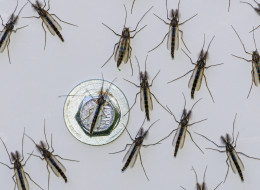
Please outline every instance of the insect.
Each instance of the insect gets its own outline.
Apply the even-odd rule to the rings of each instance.
[[[122,169],[121,170],[123,173],[129,166],[132,168],[134,167],[136,160],[139,154],[139,156],[142,168],[144,172],[147,179],[149,180],[148,176],[146,172],[143,164],[140,149],[141,151],[141,147],[145,147],[152,146],[159,144],[159,142],[154,144],[150,144],[144,145],[143,142],[145,138],[148,134],[148,132],[154,124],[158,122],[159,120],[159,119],[157,120],[151,124],[147,130],[144,130],[143,127],[145,120],[144,121],[137,134],[135,138],[133,139],[130,134],[126,127],[125,128],[129,136],[133,142],[131,143],[133,144],[127,144],[123,150],[117,152],[111,153],[109,154],[114,154],[122,152],[126,150],[129,145],[130,147],[125,155],[123,159],[124,165]]]
[[[0,138],[1,141],[8,155],[11,165],[13,165],[13,167],[11,167],[8,165],[4,163],[0,162],[0,164],[1,164],[7,167],[12,170],[12,169],[14,170],[14,174],[12,178],[15,183],[15,185],[14,189],[15,189],[17,185],[18,189],[19,190],[29,190],[29,184],[27,178],[27,177],[37,186],[41,189],[44,190],[33,180],[32,179],[28,173],[24,171],[24,168],[31,155],[25,160],[24,164],[21,163],[24,161],[23,149],[24,137],[25,132],[24,130],[22,141],[22,157],[18,151],[12,152],[11,151],[10,155],[5,144],[1,137]]]
[[[26,18],[37,18],[37,19],[41,18],[42,20],[42,27],[44,31],[45,35],[44,49],[45,51],[46,45],[46,31],[44,27],[44,23],[48,29],[50,33],[54,36],[57,35],[63,43],[64,41],[64,39],[61,33],[62,28],[58,22],[53,18],[53,16],[57,18],[60,22],[77,27],[79,26],[67,22],[62,20],[55,14],[51,14],[48,12],[50,8],[50,0],[48,2],[48,8],[49,9],[45,10],[46,5],[47,5],[45,0],[44,1],[44,5],[43,5],[37,0],[36,1],[36,3],[34,4],[29,0],[27,1],[30,2],[33,8],[38,14],[39,15],[38,17],[34,16],[28,17],[23,17]]]
[[[16,25],[20,14],[23,9],[27,4],[27,3],[22,7],[17,16],[14,15],[15,11],[16,12],[18,5],[18,0],[17,0],[17,4],[15,8],[15,9],[11,15],[9,19],[5,25],[3,24],[3,20],[0,14],[1,23],[2,21],[2,26],[4,27],[2,31],[0,31],[0,53],[2,53],[5,49],[7,47],[9,63],[11,64],[10,54],[9,47],[11,34],[14,32],[16,33],[19,30],[28,26],[28,25],[14,29],[15,24]]]
[[[54,150],[52,145],[53,143],[53,137],[51,133],[51,146],[49,144],[47,140],[45,125],[45,119],[44,121],[44,129],[45,143],[42,141],[38,144],[27,134],[24,135],[29,138],[35,145],[38,151],[40,152],[41,156],[36,155],[34,154],[30,154],[32,155],[46,161],[47,165],[46,166],[48,173],[48,188],[49,190],[50,173],[49,168],[51,168],[51,169],[56,176],[59,177],[61,176],[67,184],[67,182],[68,180],[66,174],[65,176],[66,169],[62,163],[57,159],[57,157],[63,160],[69,161],[80,162],[76,160],[67,159],[63,158],[62,157],[58,155],[54,155]],[[51,148],[51,151],[50,149]]]
[[[158,72],[152,80],[151,84],[150,85],[148,80],[149,78],[147,71],[146,70],[146,66],[148,55],[146,56],[145,65],[145,71],[143,72],[140,71],[140,65],[138,59],[135,57],[138,64],[139,69],[140,85],[138,85],[128,80],[124,79],[126,81],[134,85],[139,88],[140,88],[140,90],[136,95],[134,104],[133,104],[129,110],[125,115],[131,110],[136,103],[137,96],[140,94],[140,106],[142,111],[145,111],[145,114],[148,121],[150,121],[150,111],[154,110],[153,109],[153,104],[152,97],[156,100],[159,105],[168,112],[168,111],[158,100],[154,94],[150,91],[150,87],[152,87],[154,81],[160,72],[159,70]]]
[[[250,55],[252,55],[252,60],[249,60],[245,58],[237,56],[232,54],[232,56],[233,56],[237,58],[242,59],[248,62],[251,62],[252,64],[252,72],[251,70],[252,80],[251,85],[247,98],[248,98],[250,94],[252,89],[253,84],[254,82],[255,86],[259,86],[258,85],[260,81],[260,56],[257,50],[256,42],[255,40],[254,31],[253,34],[253,38],[255,47],[255,51],[254,51],[251,53],[250,53],[246,50],[245,46],[237,32],[232,25],[232,28],[236,34],[240,41],[244,50],[244,52]]]
[[[175,131],[177,131],[174,136],[172,143],[172,144],[175,148],[174,153],[174,157],[176,157],[178,152],[178,150],[183,148],[185,142],[186,134],[188,133],[191,139],[197,148],[204,154],[204,153],[201,149],[193,139],[191,134],[187,128],[193,125],[204,121],[208,119],[205,119],[189,124],[189,122],[191,115],[192,111],[194,107],[201,99],[194,103],[192,107],[188,112],[186,109],[186,99],[184,95],[185,94],[183,94],[185,105],[184,103],[184,108],[182,114],[181,119],[182,120],[178,121],[175,116],[169,108],[167,107],[169,111],[169,112],[173,117],[175,121],[175,122],[179,124],[178,128],[171,131],[169,135],[162,139],[160,142],[166,139]]]
[[[212,38],[210,42],[206,51],[205,53],[204,50],[205,40],[205,36],[204,34],[204,39],[203,46],[200,52],[199,57],[197,61],[197,63],[193,63],[192,59],[189,56],[185,51],[183,51],[190,60],[193,65],[195,65],[195,68],[189,71],[185,74],[173,80],[168,82],[169,83],[171,83],[185,76],[191,72],[193,72],[188,84],[188,87],[191,88],[191,98],[194,99],[194,97],[195,91],[199,91],[201,86],[202,78],[206,79],[205,80],[206,86],[208,90],[213,102],[214,102],[214,99],[208,86],[206,77],[204,73],[204,70],[209,68],[212,67],[221,65],[224,63],[214,65],[206,66],[208,55],[208,51],[213,40],[215,36]]]
[[[239,133],[239,131],[237,135],[235,140],[235,137],[234,139],[235,122],[237,114],[236,113],[233,123],[232,140],[229,134],[226,134],[226,136],[221,136],[221,140],[224,145],[225,146],[221,146],[216,143],[205,136],[201,134],[194,132],[197,134],[212,143],[219,148],[225,148],[225,150],[223,151],[218,149],[210,148],[205,148],[212,150],[217,151],[221,153],[226,153],[227,156],[226,163],[228,167],[224,181],[225,182],[227,178],[230,166],[231,164],[231,167],[234,173],[236,174],[238,173],[242,182],[244,181],[243,170],[244,172],[244,166],[239,156],[240,155],[242,155],[249,158],[257,160],[260,160],[259,158],[255,158],[247,155],[241,152],[237,152],[236,149],[236,144],[238,139]]]
[[[193,166],[192,169],[194,171],[196,179],[196,190],[207,190],[207,187],[205,181],[207,166],[205,169],[203,178],[203,182],[200,184],[198,183],[198,179],[197,174]],[[220,182],[214,190],[215,190],[220,186],[222,182]],[[186,189],[181,186],[182,189],[186,190]]]
[[[138,33],[146,27],[148,25],[146,25],[137,31],[136,31],[139,25],[139,24],[145,16],[153,7],[150,8],[142,17],[137,24],[134,30],[130,30],[129,27],[126,27],[127,13],[127,11],[125,5],[124,6],[126,15],[125,17],[125,21],[122,33],[121,35],[116,33],[115,31],[105,24],[103,22],[102,24],[110,30],[116,35],[120,37],[120,38],[119,42],[114,45],[114,49],[112,54],[107,61],[103,64],[101,68],[105,66],[114,55],[114,59],[117,63],[117,68],[120,70],[119,68],[122,62],[127,63],[128,61],[129,58],[132,71],[132,76],[133,74],[133,68],[131,58],[132,46],[131,48],[130,40],[134,38],[136,35]],[[132,35],[130,34],[134,32],[136,33],[131,36]]]
[[[172,8],[171,15],[172,18],[170,20],[168,13],[167,0],[166,1],[166,3],[167,19],[171,22],[169,23],[155,14],[154,15],[166,24],[169,25],[169,30],[166,34],[161,42],[154,48],[149,51],[150,52],[158,48],[164,41],[167,36],[168,36],[167,41],[167,47],[171,52],[171,56],[173,60],[174,58],[175,51],[177,51],[179,47],[179,35],[181,32],[181,39],[186,49],[190,52],[185,43],[183,39],[183,31],[179,29],[179,25],[180,26],[184,24],[196,16],[197,16],[197,14],[193,16],[181,23],[179,23],[179,12],[180,0],[179,1],[178,5],[178,9],[174,10]]]

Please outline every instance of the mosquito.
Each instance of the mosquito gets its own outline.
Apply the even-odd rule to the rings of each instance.
[[[199,91],[201,86],[202,78],[206,79],[205,80],[206,86],[208,90],[213,102],[215,102],[211,92],[208,86],[206,77],[204,73],[204,70],[209,68],[212,67],[222,65],[223,63],[218,64],[214,65],[206,66],[208,55],[208,51],[213,40],[215,36],[212,38],[210,42],[206,51],[205,53],[204,50],[205,40],[205,36],[204,34],[204,39],[203,46],[200,52],[199,57],[197,61],[197,63],[194,63],[188,54],[183,50],[182,50],[185,54],[190,60],[193,65],[195,65],[195,68],[189,71],[180,77],[177,78],[168,82],[169,83],[171,83],[185,76],[191,72],[193,72],[188,84],[188,87],[191,88],[191,98],[194,99],[194,97],[195,91]]]
[[[9,47],[11,34],[14,32],[16,33],[19,30],[28,26],[29,25],[24,26],[14,29],[15,25],[16,25],[20,14],[23,9],[27,4],[27,3],[22,7],[17,16],[15,16],[15,13],[17,9],[18,5],[18,0],[17,0],[17,4],[14,11],[13,12],[10,17],[6,24],[4,24],[3,20],[0,14],[1,23],[2,21],[2,26],[4,27],[2,31],[0,31],[0,53],[2,53],[5,49],[7,47],[9,63],[11,64],[10,54]]]
[[[117,33],[112,29],[110,27],[103,23],[102,24],[110,30],[116,35],[120,37],[120,38],[119,42],[114,45],[114,49],[112,54],[107,61],[103,64],[101,68],[105,66],[114,55],[114,59],[116,63],[117,61],[117,68],[120,70],[119,68],[122,62],[127,63],[129,58],[132,71],[132,76],[133,74],[133,68],[131,58],[132,48],[130,42],[130,40],[134,38],[140,31],[144,29],[147,25],[146,25],[137,31],[136,31],[139,25],[139,24],[145,16],[153,7],[150,8],[141,18],[138,22],[134,30],[130,30],[130,28],[126,26],[127,15],[127,11],[125,5],[124,6],[126,15],[125,16],[125,21],[122,33],[121,35]],[[136,33],[131,36],[132,35],[130,34],[134,32]]]
[[[24,131],[22,139],[22,157],[18,151],[12,152],[9,154],[7,147],[1,137],[0,138],[1,141],[8,155],[11,165],[13,165],[13,167],[11,167],[8,165],[4,163],[0,162],[0,164],[1,164],[7,167],[12,170],[12,169],[14,170],[14,174],[12,178],[15,184],[14,190],[15,189],[17,185],[18,189],[19,190],[29,190],[29,184],[27,179],[27,175],[31,181],[37,186],[41,189],[43,190],[43,188],[42,188],[33,180],[32,179],[28,173],[24,171],[24,167],[31,156],[32,155],[28,156],[23,165],[22,163],[24,160],[23,148],[25,131]]]
[[[153,104],[152,97],[156,100],[159,105],[168,112],[168,111],[158,100],[154,94],[150,91],[150,87],[152,87],[154,81],[160,72],[159,70],[158,72],[152,80],[151,84],[149,84],[149,78],[148,74],[146,70],[146,66],[148,55],[146,56],[145,65],[145,71],[143,72],[140,71],[140,65],[138,60],[137,57],[135,57],[138,64],[140,81],[140,85],[138,85],[128,80],[124,79],[126,81],[134,85],[139,88],[140,88],[140,92],[137,93],[135,98],[135,102],[134,103],[125,115],[130,112],[130,111],[136,103],[137,97],[140,93],[140,103],[141,111],[145,111],[146,118],[149,122],[150,120],[150,111],[154,110],[153,109]]]
[[[121,170],[123,173],[129,166],[132,168],[134,167],[136,160],[139,154],[139,156],[142,168],[147,179],[148,180],[149,180],[148,176],[146,172],[142,161],[141,152],[141,147],[147,147],[156,145],[161,143],[157,142],[158,143],[144,145],[143,142],[145,138],[148,134],[148,132],[155,123],[156,123],[161,119],[159,119],[152,123],[147,130],[144,130],[143,126],[145,122],[145,119],[143,122],[137,134],[134,139],[132,137],[126,127],[125,128],[129,136],[133,142],[131,143],[133,144],[127,144],[123,150],[112,153],[109,154],[113,154],[120,153],[126,150],[129,145],[130,147],[125,155],[123,159],[124,165],[122,169]]]
[[[167,107],[169,112],[173,117],[175,121],[175,122],[179,124],[178,128],[175,129],[171,131],[169,135],[162,139],[160,142],[166,139],[171,136],[171,134],[175,131],[177,131],[174,136],[172,143],[172,144],[175,148],[174,153],[174,157],[177,157],[178,150],[183,148],[184,146],[186,135],[188,133],[192,141],[199,150],[204,154],[204,153],[201,149],[193,139],[191,134],[187,127],[189,127],[193,125],[204,121],[208,119],[205,119],[189,124],[189,122],[191,115],[192,111],[195,106],[201,99],[194,103],[192,107],[188,112],[186,109],[186,99],[184,95],[183,93],[183,95],[185,104],[184,105],[183,111],[182,114],[181,119],[182,120],[178,121],[173,113],[167,105]]]
[[[44,132],[45,142],[42,141],[38,144],[27,134],[24,135],[29,138],[35,145],[38,151],[40,152],[41,156],[36,155],[31,153],[30,156],[32,155],[41,159],[41,160],[45,160],[47,165],[46,166],[48,173],[48,190],[49,190],[50,174],[49,168],[51,168],[51,169],[56,176],[59,177],[61,176],[64,180],[66,184],[68,180],[66,174],[65,176],[66,169],[64,166],[57,158],[59,158],[63,160],[69,161],[80,162],[76,160],[67,159],[63,158],[62,157],[58,155],[54,155],[53,142],[53,136],[51,133],[51,145],[48,143],[46,134],[45,119],[44,121]]]
[[[34,4],[29,0],[28,1],[32,6],[34,10],[38,13],[39,16],[23,17],[26,18],[33,18],[42,19],[42,27],[44,31],[45,35],[44,49],[45,51],[46,45],[46,31],[44,27],[44,23],[48,29],[50,33],[54,36],[57,35],[63,43],[64,41],[64,39],[61,33],[62,28],[58,22],[53,18],[53,16],[57,18],[60,22],[77,27],[79,26],[67,22],[62,20],[55,14],[51,14],[48,12],[50,9],[50,0],[48,2],[48,8],[46,11],[45,8],[47,4],[45,0],[44,1],[44,5],[43,5],[37,0],[36,1],[36,3]]]
[[[183,31],[179,29],[179,25],[180,26],[184,24],[199,14],[196,14],[188,19],[181,23],[179,23],[179,12],[180,0],[179,1],[178,5],[178,9],[174,10],[172,8],[171,15],[172,18],[170,20],[168,13],[167,0],[166,1],[166,3],[167,19],[171,22],[169,23],[157,15],[155,13],[154,15],[166,24],[169,25],[169,30],[166,34],[161,42],[154,48],[149,51],[150,52],[156,49],[163,43],[167,36],[168,36],[167,41],[167,50],[168,48],[171,52],[171,56],[173,60],[174,58],[175,50],[176,52],[179,48],[179,35],[181,32],[181,39],[186,49],[190,52],[185,43],[183,39]]]
[[[193,166],[192,169],[194,171],[196,179],[196,190],[207,190],[207,187],[205,181],[207,166],[205,169],[203,178],[203,182],[200,184],[198,183],[198,179],[197,174]],[[214,190],[215,190],[220,186],[222,182],[220,182],[215,188]],[[182,189],[186,190],[186,189],[181,186]]]
[[[233,123],[232,140],[229,134],[226,134],[226,136],[221,136],[221,140],[224,145],[225,146],[221,146],[216,143],[205,136],[201,134],[194,132],[198,135],[204,138],[212,143],[219,148],[225,148],[225,150],[221,150],[212,148],[205,148],[212,150],[217,151],[221,153],[226,153],[227,155],[226,163],[228,167],[224,181],[224,184],[227,178],[230,166],[231,164],[231,167],[234,173],[236,174],[238,173],[240,178],[243,183],[244,179],[243,173],[244,169],[244,165],[239,156],[240,155],[242,155],[249,158],[257,160],[260,160],[259,158],[252,157],[245,154],[241,152],[237,152],[236,149],[236,144],[238,139],[239,133],[238,131],[236,138],[237,139],[234,138],[235,122],[237,115],[236,113]]]
[[[260,81],[260,56],[258,51],[257,50],[256,42],[255,40],[254,31],[253,34],[253,39],[255,47],[255,51],[254,51],[251,53],[250,53],[246,50],[245,46],[237,32],[234,28],[235,27],[231,26],[234,31],[239,39],[241,43],[245,53],[250,55],[252,56],[252,60],[249,60],[245,58],[237,56],[232,54],[232,56],[236,57],[237,58],[242,59],[248,62],[251,62],[252,64],[252,72],[251,70],[252,80],[251,85],[247,98],[248,98],[251,92],[253,84],[254,83],[256,87],[257,87]]]

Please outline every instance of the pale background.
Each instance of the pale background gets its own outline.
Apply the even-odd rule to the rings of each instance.
[[[126,144],[132,142],[126,133],[109,145],[98,147],[88,146],[77,141],[67,130],[63,118],[63,107],[65,98],[58,98],[59,95],[66,94],[75,86],[83,81],[94,78],[101,78],[101,71],[107,80],[111,81],[116,75],[118,79],[115,83],[124,91],[131,106],[138,89],[121,79],[125,78],[138,83],[137,63],[134,59],[135,54],[139,59],[143,69],[146,52],[158,44],[166,33],[169,28],[151,13],[155,13],[166,19],[165,0],[152,0],[148,1],[136,0],[133,15],[129,14],[132,0],[96,0],[90,1],[78,0],[70,1],[56,0],[51,2],[51,13],[56,13],[60,18],[78,25],[78,28],[61,23],[65,43],[47,33],[47,49],[43,51],[44,34],[42,29],[40,20],[32,19],[20,19],[17,27],[29,24],[28,27],[12,35],[10,49],[12,64],[8,63],[7,50],[0,55],[1,64],[0,75],[0,116],[1,126],[0,135],[4,140],[10,151],[21,150],[21,139],[24,126],[28,133],[37,141],[44,138],[43,133],[43,120],[46,119],[48,138],[53,132],[55,152],[63,157],[77,159],[81,163],[63,162],[67,169],[68,183],[51,174],[50,189],[151,189],[180,189],[180,184],[190,190],[195,188],[195,177],[190,168],[194,166],[201,182],[205,166],[209,165],[206,179],[209,189],[213,189],[219,182],[223,180],[227,169],[225,161],[227,155],[205,150],[205,155],[201,154],[188,137],[183,150],[179,151],[177,159],[173,158],[172,136],[162,144],[142,150],[143,162],[151,181],[147,182],[138,159],[134,168],[121,173],[122,161],[124,154],[111,155],[107,153],[123,149]],[[243,51],[240,43],[231,28],[231,24],[236,28],[249,51],[254,50],[252,35],[248,33],[253,27],[260,24],[259,17],[249,6],[242,4],[237,0],[231,0],[231,12],[227,12],[228,0],[182,0],[180,9],[182,22],[198,12],[198,16],[181,27],[184,32],[184,38],[192,53],[192,58],[195,62],[203,42],[203,34],[206,33],[206,45],[214,34],[216,36],[209,53],[208,65],[224,62],[223,66],[213,68],[205,72],[216,103],[212,103],[204,82],[200,91],[195,95],[195,99],[204,98],[195,108],[191,123],[208,117],[207,121],[190,128],[191,132],[200,132],[219,143],[219,136],[232,131],[232,123],[236,112],[238,113],[236,127],[236,131],[240,131],[237,149],[250,155],[260,157],[260,123],[258,115],[260,111],[260,104],[259,99],[260,89],[253,87],[250,98],[246,99],[251,82],[251,64],[235,58],[229,54],[233,53],[251,59]],[[183,98],[181,92],[186,93],[188,108],[195,102],[190,100],[190,91],[187,86],[190,75],[170,85],[165,84],[170,80],[183,74],[193,68],[188,59],[180,50],[176,54],[176,59],[172,61],[165,42],[159,49],[150,54],[147,68],[152,79],[159,69],[161,71],[151,90],[164,105],[168,104],[179,120],[183,106]],[[116,68],[115,63],[111,60],[103,69],[99,68],[111,54],[115,43],[120,39],[101,24],[103,22],[112,27],[116,32],[121,33],[124,21],[124,2],[128,10],[127,26],[134,27],[145,11],[154,6],[152,10],[141,23],[140,27],[148,25],[132,42],[133,51],[134,77],[131,77],[130,64],[122,66],[120,73]],[[245,182],[241,183],[239,176],[234,174],[231,170],[226,183],[218,189],[255,189],[259,186],[260,162],[242,157],[245,167]],[[178,127],[171,117],[154,101],[154,110],[151,115],[152,120],[161,119],[151,131],[145,143],[153,143],[167,135],[172,129]],[[45,189],[47,189],[47,172],[44,162],[36,158],[31,158],[24,169]],[[144,114],[140,110],[138,103],[133,109],[128,127],[132,137],[136,134],[144,118]],[[4,166],[0,166],[1,189],[12,189],[14,185],[12,179],[13,172]],[[6,22],[16,4],[16,0],[0,0],[0,13]],[[201,148],[214,147],[207,142],[194,134],[194,138]],[[37,15],[28,4],[20,16],[26,16]],[[26,154],[34,149],[34,145],[26,138],[24,147]],[[7,156],[1,144],[0,162],[8,163]],[[176,8],[178,1],[169,0],[168,8]],[[260,33],[259,29],[255,34],[259,46]],[[20,7],[27,1],[20,0]],[[36,189],[35,185],[30,183],[32,189]]]

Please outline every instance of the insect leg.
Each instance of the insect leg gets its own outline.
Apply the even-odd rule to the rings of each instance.
[[[115,31],[105,24],[103,22],[102,24],[110,30],[116,35],[120,37],[121,35],[116,33]]]
[[[15,184],[14,189],[15,190],[16,188],[16,184],[17,184],[14,178],[16,176],[14,175],[13,174],[12,178]]]
[[[154,81],[160,72],[160,69],[152,80],[151,85],[150,83],[149,87],[152,87]]]
[[[216,187],[214,190],[216,190],[223,182],[222,180]]]
[[[21,17],[24,18],[34,18],[39,19],[40,17],[41,16],[36,17],[38,16],[31,16],[29,17]]]
[[[48,161],[46,165],[46,166],[48,173],[48,190],[49,190],[49,186],[50,178],[50,172],[48,166]]]
[[[230,166],[228,162],[228,157],[226,160],[226,163],[228,167],[224,181],[224,184],[226,180],[228,175]]]
[[[128,130],[126,126],[123,124],[125,129],[126,129],[127,132],[131,140],[134,141],[134,140]]]
[[[191,133],[187,130],[188,133],[191,139],[198,149],[204,154],[204,153],[200,147],[198,145],[193,139]]]
[[[33,183],[41,189],[44,190],[44,189],[33,180],[27,172],[25,172],[25,173]]]
[[[131,50],[127,52],[129,52],[128,57],[130,59],[130,63],[132,72],[132,77],[133,75],[133,67],[131,57],[132,52],[132,48],[129,44],[129,49]]]
[[[130,111],[136,103],[137,97],[139,93],[140,95],[140,93],[139,91],[136,95],[134,103],[124,116],[130,112]]]
[[[47,11],[51,10],[50,9],[50,0],[48,0],[48,7]]]
[[[47,38],[46,34],[47,36],[46,31],[44,27],[43,22],[42,23],[42,27],[44,31],[45,35],[44,47],[44,51],[46,47],[46,36]]]
[[[164,107],[158,100],[155,95],[151,92],[150,91],[151,94],[157,102],[163,109],[169,113],[167,109],[167,108]]]
[[[164,41],[169,33],[170,32],[167,32],[162,41],[154,48],[148,51],[148,53],[149,53],[154,50],[158,48]]]
[[[167,105],[166,106],[167,108],[169,113],[174,117],[175,122],[179,124],[181,122],[178,121],[173,113]]]
[[[232,143],[230,144],[233,144],[235,139],[234,138],[235,123],[237,115],[237,114],[236,112],[235,117],[233,123],[232,137]],[[239,136],[239,133],[238,134]]]
[[[196,63],[194,63],[189,55],[182,49],[182,50],[185,54],[190,60],[190,62],[194,65],[196,65]]]
[[[180,186],[182,189],[186,190],[184,187]]]
[[[6,146],[4,142],[0,136],[0,139],[2,143],[3,144],[6,151],[8,155],[10,163],[12,164],[11,158]],[[6,166],[11,169],[12,169],[12,168],[5,164],[0,162],[2,164]]]
[[[185,47],[189,53],[191,53],[184,41],[183,36],[183,31],[181,30],[178,31],[181,33],[181,39]]]
[[[52,154],[54,152],[53,143],[53,134],[51,134],[51,144]]]
[[[9,63],[11,64],[10,54],[9,47],[10,42],[10,38],[9,37],[7,44],[8,55]]]
[[[255,9],[252,4],[251,4],[247,2],[240,1],[240,3],[248,4],[249,5],[254,9]],[[255,2],[258,4],[256,1]]]
[[[252,75],[252,79],[251,86],[247,97],[248,99],[251,92],[253,85],[253,70],[251,71]]]
[[[252,55],[248,52],[247,51],[244,44],[241,39],[234,27],[231,25],[232,28],[236,34],[240,41],[240,42],[242,45],[245,52],[246,53],[250,55]]]
[[[114,49],[112,54],[109,58],[101,67],[102,69],[104,67],[113,56],[115,52],[116,46],[118,46],[119,42],[114,45]]]
[[[197,174],[193,166],[192,167],[192,171],[193,169],[196,179],[196,183],[198,183],[198,179]]]
[[[239,136],[239,132],[238,132],[235,142],[234,148],[236,148],[236,144]]]
[[[205,136],[196,132],[193,132],[196,134],[202,137],[211,142],[216,146],[220,148],[224,148],[226,146],[221,146],[216,143]]]
[[[221,63],[219,64],[211,65],[204,68],[207,69],[211,67],[219,66],[224,64],[225,63]]]
[[[160,17],[158,15],[154,14],[157,18],[164,22],[166,25],[170,25],[170,24]]]
[[[249,32],[250,33],[256,30],[260,27],[260,25],[258,25],[258,26]]]
[[[64,23],[70,25],[77,27],[79,26],[76,25],[62,20],[55,14],[50,14],[55,17],[56,17],[59,21]]]
[[[30,25],[26,25],[21,27],[20,27],[14,30],[11,30],[16,33],[17,31],[26,27]]]
[[[146,177],[149,182],[149,179],[146,172],[142,161],[141,152],[139,150],[139,156],[141,164],[142,167]]]
[[[46,123],[44,118],[44,133],[45,141],[48,147],[46,148],[49,149],[50,148],[49,144],[47,140],[46,129]]]
[[[229,13],[230,9],[231,0],[229,0],[228,11]]]
[[[120,153],[126,150],[128,146],[132,145],[130,144],[126,144],[125,148],[123,150],[111,153],[108,154],[115,154]]]
[[[43,8],[45,8],[47,4],[46,5],[46,0],[44,0],[44,4]]]
[[[199,14],[196,14],[194,15],[188,19],[178,25],[182,25],[189,21],[193,18],[197,16]]]
[[[190,126],[191,126],[196,124],[207,120],[208,119],[204,119],[190,124],[187,125]]]
[[[164,141],[166,139],[170,136],[171,136],[172,133],[178,129],[178,128],[173,130],[168,134],[170,135],[168,135],[162,139],[157,142],[153,144],[145,145],[142,146],[147,147],[151,145],[155,145],[160,144],[160,142]]]
[[[6,26],[3,24],[3,20],[1,15],[0,14],[1,23],[4,28]]]
[[[168,84],[180,79],[183,77],[184,77],[189,74],[189,73],[194,71],[194,69],[193,69],[189,71],[185,74],[180,77],[177,78],[166,83]]]
[[[239,154],[251,159],[260,160],[260,158],[252,157],[245,154],[241,152],[237,152],[237,154]]]
[[[215,103],[214,99],[208,86],[205,74],[203,74],[203,76],[205,80],[206,86],[209,92],[212,99],[213,103]]]
[[[131,37],[129,38],[133,39],[136,35],[138,33],[146,27],[148,25],[146,25],[140,29]]]
[[[247,60],[246,58],[240,57],[233,54],[230,54],[233,56],[237,58],[242,59],[248,62],[251,62],[251,60]]]
[[[227,151],[221,151],[217,149],[211,148],[205,148],[207,149],[217,151],[220,153],[225,153]]]
[[[66,161],[81,162],[77,160],[75,160],[64,158],[58,155],[52,155]]]
[[[134,0],[131,7],[131,13],[132,15],[132,11],[134,6],[135,0]]]
[[[126,79],[123,79],[126,81],[134,85],[139,88],[140,88],[140,86],[135,84],[135,83],[132,82]]]

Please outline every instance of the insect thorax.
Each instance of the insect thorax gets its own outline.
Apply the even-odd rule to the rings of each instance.
[[[129,28],[127,28],[125,27],[122,32],[122,37],[125,38],[130,38],[130,32]]]
[[[259,51],[254,51],[252,55],[252,62],[256,64],[258,66],[260,66],[260,56],[258,52]]]
[[[142,144],[144,139],[144,136],[140,136],[136,138],[135,141],[137,146]]]

